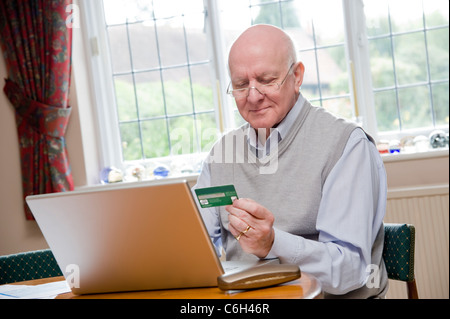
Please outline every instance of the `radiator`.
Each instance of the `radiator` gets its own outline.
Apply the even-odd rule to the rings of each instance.
[[[388,192],[388,197],[385,223],[403,223],[414,224],[416,229],[415,254],[415,272],[419,298],[424,299],[449,299],[449,185],[439,185],[415,188],[393,189]],[[390,280],[390,287],[386,298],[406,298],[406,283]]]

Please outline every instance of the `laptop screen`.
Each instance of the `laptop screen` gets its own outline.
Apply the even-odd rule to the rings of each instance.
[[[150,182],[128,183],[91,187],[72,192],[31,196],[26,199],[45,238],[66,278],[72,280],[72,291],[77,294],[92,293],[217,286],[217,277],[223,274],[223,269],[206,230],[187,181],[152,181]]]

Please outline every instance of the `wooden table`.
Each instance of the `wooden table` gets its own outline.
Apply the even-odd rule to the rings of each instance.
[[[103,294],[83,295],[79,296],[72,293],[60,294],[56,299],[311,299],[322,298],[321,285],[315,277],[303,272],[301,278],[281,285],[266,288],[247,291],[236,291],[222,292],[218,287],[208,288],[200,288],[150,291],[113,293]],[[24,282],[16,283],[22,285],[37,285],[60,281],[64,280],[64,277],[54,277],[52,278],[42,279]]]

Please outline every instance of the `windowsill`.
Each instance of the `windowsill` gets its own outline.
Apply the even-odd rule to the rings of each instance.
[[[385,163],[389,162],[406,161],[414,160],[427,159],[441,157],[448,157],[449,155],[449,148],[443,148],[439,149],[431,149],[423,152],[407,153],[384,154],[383,153],[382,158]]]
[[[411,153],[382,154],[381,156],[384,162],[384,163],[416,160],[425,159],[429,159],[449,156],[449,148],[444,148],[442,149],[431,149],[427,151]],[[143,179],[142,182],[149,182],[153,181],[157,182],[162,180],[169,181],[187,181],[192,187],[196,183],[199,173],[192,173],[190,174],[169,175],[168,177],[160,179],[153,178],[147,179]],[[107,184],[108,185],[112,185],[132,183],[138,182],[140,181],[123,181],[123,182]],[[82,189],[85,187],[78,187],[78,189]]]

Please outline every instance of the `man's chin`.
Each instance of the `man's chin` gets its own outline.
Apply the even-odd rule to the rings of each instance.
[[[258,129],[265,129],[274,127],[275,123],[276,125],[275,121],[272,120],[267,117],[262,117],[252,116],[247,120],[248,122],[253,128]]]

